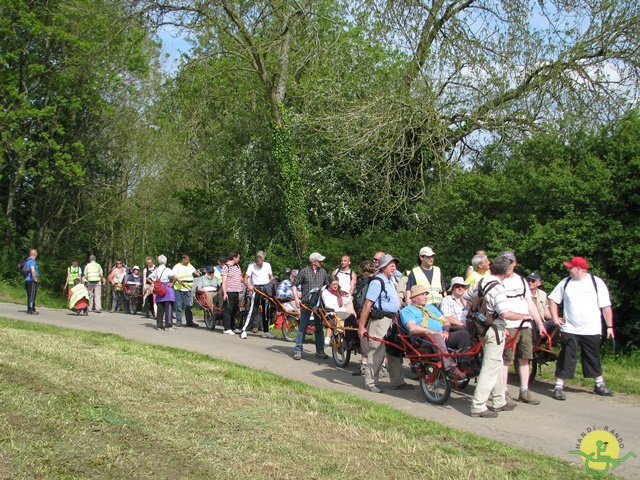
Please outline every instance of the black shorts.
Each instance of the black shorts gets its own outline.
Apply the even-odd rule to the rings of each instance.
[[[561,349],[556,367],[555,377],[566,379],[574,378],[575,370],[577,363],[578,351],[580,348],[583,377],[588,378],[595,378],[602,375],[602,370],[600,358],[601,335],[583,335],[571,334],[563,332],[561,340]]]

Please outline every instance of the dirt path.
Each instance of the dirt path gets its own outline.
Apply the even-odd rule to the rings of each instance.
[[[117,334],[137,341],[186,349],[266,371],[322,388],[327,388],[355,395],[389,405],[422,418],[440,423],[450,427],[501,441],[507,444],[583,465],[580,456],[567,453],[576,448],[576,444],[582,433],[587,433],[589,428],[615,430],[625,444],[620,456],[630,451],[640,455],[640,400],[634,395],[618,394],[612,398],[597,397],[589,391],[568,388],[565,403],[551,399],[550,385],[537,382],[530,388],[542,402],[539,406],[520,404],[514,411],[501,413],[497,419],[479,419],[468,416],[473,383],[462,392],[454,391],[446,405],[436,406],[426,403],[416,381],[406,380],[416,386],[415,390],[398,392],[383,388],[389,379],[382,379],[383,394],[370,393],[363,389],[363,378],[350,375],[360,357],[353,359],[346,369],[336,368],[332,360],[319,360],[313,356],[313,345],[306,345],[302,361],[292,360],[292,344],[279,339],[270,340],[250,335],[248,340],[222,335],[220,331],[212,332],[202,329],[183,328],[173,332],[159,332],[153,329],[155,322],[139,316],[107,313],[78,317],[63,310],[41,309],[39,317],[27,315],[25,307],[0,303],[0,316],[75,329]],[[640,478],[640,458],[630,458],[610,472],[628,478]],[[509,390],[512,396],[517,396],[517,387],[512,385]]]

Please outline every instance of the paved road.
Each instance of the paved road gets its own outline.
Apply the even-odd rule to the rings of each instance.
[[[155,321],[138,316],[104,313],[78,317],[66,311],[42,308],[39,316],[27,315],[25,307],[0,303],[0,316],[75,329],[117,334],[137,341],[180,348],[209,355],[253,368],[260,369],[321,388],[336,390],[389,405],[424,419],[435,421],[450,427],[498,440],[510,445],[581,464],[579,456],[567,453],[574,449],[581,434],[589,428],[614,430],[619,433],[625,446],[620,455],[630,451],[640,454],[640,399],[632,395],[618,394],[612,398],[599,397],[586,390],[568,389],[566,402],[552,400],[550,386],[536,381],[531,390],[542,400],[539,406],[519,404],[515,411],[501,413],[497,419],[484,419],[472,418],[468,415],[473,384],[467,387],[464,392],[454,392],[445,406],[427,404],[419,388],[409,391],[394,391],[384,388],[387,378],[380,381],[385,393],[375,394],[363,390],[363,378],[350,375],[360,357],[354,358],[346,369],[335,368],[332,359],[321,360],[314,357],[312,344],[306,345],[302,361],[292,360],[292,344],[279,339],[270,340],[250,335],[248,340],[222,335],[220,331],[211,332],[204,329],[183,328],[173,332],[159,332],[153,329]],[[640,479],[640,458],[631,458],[610,472],[629,478]],[[510,394],[517,396],[517,387],[511,385]],[[406,380],[410,383],[418,385],[416,381]]]

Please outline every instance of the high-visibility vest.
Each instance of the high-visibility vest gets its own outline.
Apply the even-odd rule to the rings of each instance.
[[[191,289],[194,279],[193,274],[195,270],[190,263],[185,266],[180,263],[174,266],[173,270],[177,275],[178,280],[180,280],[185,286],[181,288],[186,288]]]
[[[101,277],[101,266],[97,262],[93,261],[86,265],[85,270],[85,274],[87,281],[92,282],[96,282],[100,281]]]
[[[68,284],[69,286],[73,285],[76,278],[80,278],[82,274],[82,270],[80,266],[78,264],[75,268],[75,270],[72,266],[68,267]]]
[[[435,266],[433,268],[433,275],[431,284],[428,280],[423,270],[420,266],[415,266],[412,271],[416,280],[416,284],[424,286],[428,290],[427,304],[440,304],[443,299],[443,288],[441,271],[439,267]]]
[[[81,284],[76,284],[71,290],[71,295],[69,299],[69,309],[73,309],[77,302],[83,298],[89,300],[89,293],[85,285]]]

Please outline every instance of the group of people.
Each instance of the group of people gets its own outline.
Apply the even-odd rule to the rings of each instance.
[[[482,296],[493,325],[484,334],[482,362],[471,406],[471,416],[489,418],[517,406],[507,390],[507,376],[511,363],[515,361],[521,383],[517,401],[532,405],[541,403],[528,389],[529,369],[535,337],[556,329],[561,329],[561,348],[555,372],[554,399],[565,400],[564,380],[574,376],[579,350],[581,354],[583,375],[595,379],[594,394],[609,396],[613,394],[604,384],[599,353],[602,318],[605,322],[608,339],[614,337],[613,317],[608,288],[602,280],[588,272],[588,262],[582,257],[575,257],[564,263],[568,274],[549,295],[540,289],[542,278],[535,270],[525,278],[516,273],[517,260],[513,251],[507,251],[490,261],[484,250],[477,250],[465,275],[453,277],[447,287],[440,268],[435,265],[435,253],[431,247],[422,247],[414,267],[403,272],[399,268],[399,259],[383,252],[374,253],[373,260],[360,263],[359,274],[352,270],[350,256],[342,255],[339,266],[329,274],[323,266],[326,257],[315,251],[309,257],[309,265],[299,270],[283,269],[286,277],[278,284],[276,294],[287,310],[299,313],[299,328],[293,352],[294,361],[302,358],[304,340],[311,320],[315,321],[315,357],[326,359],[325,347],[330,344],[330,329],[325,336],[318,316],[312,317],[318,292],[325,307],[347,325],[357,326],[362,362],[356,374],[364,376],[364,388],[372,392],[383,392],[378,380],[388,372],[391,390],[408,390],[414,387],[404,381],[401,357],[386,355],[385,342],[375,341],[385,336],[395,320],[409,334],[417,349],[429,352],[447,349],[462,352],[471,349],[472,338],[465,326],[474,297]],[[130,270],[118,259],[107,275],[92,254],[83,269],[74,258],[67,272],[65,287],[69,296],[69,307],[78,314],[100,313],[102,288],[109,282],[113,292],[111,311],[138,312],[131,308],[131,292],[141,299],[142,312],[148,316],[154,314],[158,331],[175,330],[175,326],[198,327],[193,318],[194,296],[203,294],[222,311],[223,334],[246,339],[248,330],[257,318],[262,324],[263,338],[273,338],[264,306],[265,296],[260,294],[275,278],[263,251],[258,252],[243,275],[239,251],[233,250],[225,257],[219,257],[217,266],[207,266],[201,274],[191,265],[189,255],[184,253],[179,263],[170,268],[164,255],[157,257],[157,264],[148,256],[143,271],[136,265]],[[35,304],[38,280],[37,251],[31,248],[24,267],[28,314],[38,314]],[[465,380],[470,369],[460,369],[453,357],[445,357],[443,363],[447,375],[454,380]],[[238,324],[237,311],[244,291],[252,298],[244,323]],[[514,337],[519,329],[515,348],[505,350],[505,332]]]

